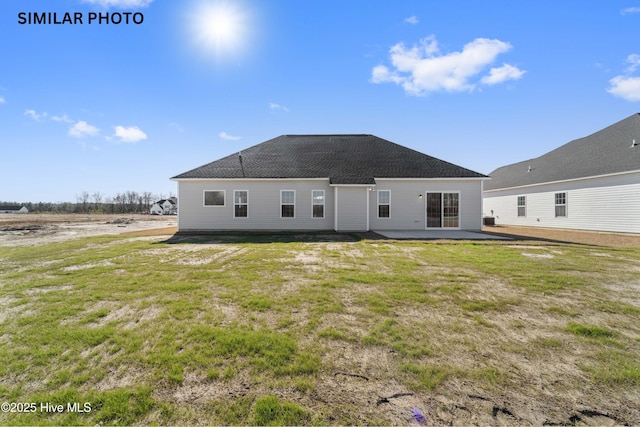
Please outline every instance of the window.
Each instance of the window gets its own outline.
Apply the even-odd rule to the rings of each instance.
[[[248,191],[244,190],[235,190],[234,193],[234,217],[238,218],[247,217],[248,215]]]
[[[225,191],[221,190],[217,190],[215,191],[204,191],[204,206],[225,206]]]
[[[325,190],[312,190],[312,214],[313,218],[324,218]]]
[[[295,190],[281,190],[281,218],[295,218]]]
[[[566,199],[566,193],[555,193],[555,217],[566,217],[566,210],[567,206]]]
[[[459,209],[459,201],[460,197],[459,193],[451,193],[427,192],[426,223],[427,228],[460,228]]]
[[[526,217],[526,196],[518,196],[517,199],[517,216],[520,217]]]
[[[379,190],[378,193],[378,218],[390,218],[390,190]]]

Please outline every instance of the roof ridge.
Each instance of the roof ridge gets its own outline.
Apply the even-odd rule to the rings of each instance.
[[[281,136],[290,137],[304,137],[323,136],[375,136],[371,134],[367,134],[355,133],[353,134],[285,134]]]

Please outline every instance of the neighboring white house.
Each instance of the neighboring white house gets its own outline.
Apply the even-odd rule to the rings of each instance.
[[[490,174],[491,180],[485,184],[483,196],[485,216],[494,216],[496,224],[563,228],[619,232],[640,233],[640,114],[635,114],[589,136],[572,141],[538,158],[498,168]]]
[[[178,231],[231,230],[328,230],[343,231],[443,229],[448,230],[482,230],[482,186],[486,176],[418,152],[372,135],[283,135],[176,176],[180,205]]]
[[[151,206],[150,211],[150,215],[177,215],[177,198],[173,197],[167,199],[163,199],[156,202]]]
[[[18,205],[0,205],[0,213],[8,214],[13,213],[27,213],[29,212],[26,206]]]

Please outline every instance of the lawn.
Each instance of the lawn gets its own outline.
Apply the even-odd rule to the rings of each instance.
[[[178,239],[159,236],[101,236],[37,246],[0,247],[0,424],[96,425],[100,424],[202,424],[206,425],[393,424],[640,424],[640,249],[528,242],[402,242],[343,238],[332,242],[313,236],[271,240],[268,236],[226,238],[218,236]]]

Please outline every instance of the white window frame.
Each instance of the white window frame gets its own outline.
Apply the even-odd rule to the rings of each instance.
[[[249,217],[248,213],[249,213],[248,207],[249,201],[249,191],[247,190],[234,190],[233,193],[233,217],[236,218],[247,218]],[[236,213],[236,206],[246,206],[247,214],[246,216],[237,216]],[[238,193],[242,193],[242,192],[246,193],[246,203],[241,203],[236,202],[236,194]]]
[[[312,190],[312,195],[311,199],[312,203],[311,210],[311,217],[315,219],[320,219],[325,218],[326,206],[326,197],[325,190]],[[314,213],[314,207],[316,206],[322,206],[322,216],[315,216]],[[316,203],[315,200],[314,193],[316,193],[318,192],[322,193],[322,203]],[[295,211],[294,209],[294,213],[295,215]]]
[[[376,207],[377,218],[382,219],[390,219],[391,217],[391,211],[390,207],[391,203],[391,190],[383,189],[385,190],[378,190],[377,193],[377,209]],[[388,206],[388,216],[380,216],[380,206]],[[388,193],[388,202],[384,203],[380,203],[380,195],[384,192]]]
[[[555,218],[566,218],[568,215],[568,201],[567,192],[556,192],[558,193],[554,193],[554,212]],[[558,195],[563,195],[564,201],[564,203],[560,204],[558,204]],[[564,215],[558,215],[558,207],[564,207]]]
[[[219,208],[226,207],[226,190],[203,190],[203,206],[209,208]],[[221,205],[210,205],[206,204],[206,193],[208,192],[221,192],[223,195],[223,204]]]
[[[527,196],[525,195],[520,195],[522,196],[517,196],[517,211],[516,213],[518,218],[526,218],[527,216]],[[524,213],[522,214],[524,215],[520,215],[520,208],[523,208]],[[520,205],[520,200],[524,201],[524,205]]]
[[[283,219],[295,219],[296,217],[296,190],[280,190],[280,218]],[[286,217],[282,216],[282,207],[286,205],[290,205],[293,206],[293,216],[291,217]],[[293,203],[283,203],[283,193],[285,192],[292,192],[293,194]]]
[[[462,221],[462,198],[461,191],[456,191],[444,190],[440,191],[438,190],[426,190],[424,194],[424,205],[425,221],[424,225],[426,230],[460,230]],[[445,221],[444,208],[445,210],[444,197],[445,194],[456,194],[458,203],[457,204],[457,217],[458,225],[455,227],[447,227],[443,226]],[[428,194],[430,193],[440,194],[440,227],[428,227]]]

